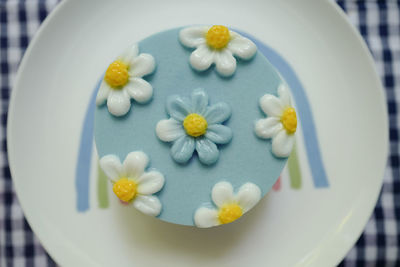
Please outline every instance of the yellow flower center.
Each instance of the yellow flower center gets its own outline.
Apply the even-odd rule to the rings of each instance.
[[[284,127],[288,134],[292,134],[296,132],[297,126],[297,118],[295,109],[291,107],[285,109],[281,117],[281,121]]]
[[[192,114],[187,115],[183,122],[183,125],[185,130],[188,135],[195,137],[201,136],[201,135],[205,134],[208,126],[206,119],[202,116],[198,114],[194,113],[190,113]]]
[[[230,203],[232,204],[227,204],[223,205],[218,214],[218,218],[221,224],[225,224],[230,223],[236,220],[241,217],[243,213],[242,209],[239,205],[235,203]]]
[[[128,82],[129,78],[128,70],[129,66],[128,66],[120,60],[117,60],[112,63],[111,63],[106,71],[104,79],[112,88],[117,89],[123,86]]]
[[[206,38],[207,44],[211,47],[215,49],[221,49],[223,48],[229,43],[230,39],[230,35],[229,30],[227,27],[220,25],[215,25],[210,28],[206,34]]]
[[[137,185],[135,182],[130,180],[126,178],[122,178],[115,182],[113,186],[113,191],[117,196],[119,199],[125,202],[129,202],[130,201],[136,196],[137,192]]]

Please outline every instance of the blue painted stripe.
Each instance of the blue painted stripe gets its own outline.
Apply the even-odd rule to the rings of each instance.
[[[306,151],[315,187],[320,188],[329,187],[329,184],[320,151],[314,122],[312,114],[305,90],[290,65],[274,50],[248,34],[241,32],[239,33],[247,37],[256,43],[259,51],[266,56],[271,63],[285,79],[291,89],[292,94],[295,100],[298,113],[302,126]]]
[[[77,195],[77,210],[80,212],[88,211],[89,207],[89,182],[90,174],[93,143],[94,123],[95,101],[97,93],[95,89],[91,97],[90,103],[87,109],[82,128],[81,138],[77,164],[75,176],[75,183]]]

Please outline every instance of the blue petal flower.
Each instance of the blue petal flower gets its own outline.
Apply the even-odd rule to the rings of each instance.
[[[167,99],[166,108],[169,115],[175,119],[179,121],[183,121],[188,114],[191,113],[191,108],[190,101],[188,98],[177,96],[179,95],[173,95]]]
[[[190,99],[176,95],[169,97],[167,100],[166,108],[171,118],[168,120],[163,120],[158,123],[156,129],[157,136],[163,141],[169,142],[173,142],[171,149],[171,156],[177,162],[183,164],[190,160],[193,154],[196,149],[200,162],[207,165],[211,165],[217,161],[219,156],[219,152],[217,144],[226,144],[230,142],[233,134],[231,128],[220,124],[227,120],[231,115],[231,109],[228,104],[221,102],[212,106],[208,106],[208,94],[200,88],[193,91]],[[204,116],[208,125],[206,133],[202,136],[196,137],[189,136],[185,131],[182,124],[185,119],[191,113],[195,113]],[[179,132],[177,130],[182,131],[183,135]],[[174,122],[173,124],[169,122]]]
[[[208,127],[205,136],[207,138],[211,141],[217,144],[226,144],[230,142],[232,138],[232,131],[229,127],[219,124],[215,124]]]
[[[188,136],[185,135],[176,140],[171,148],[171,155],[175,161],[182,164],[185,163],[191,158],[195,148],[195,143],[194,139]]]
[[[208,103],[208,96],[206,92],[202,89],[201,88],[194,90],[191,96],[192,110],[192,112],[199,114],[204,114],[207,109]]]
[[[205,114],[204,115],[207,121],[208,125],[216,124],[221,123],[227,120],[231,115],[231,109],[229,105],[223,102],[220,102],[208,108]]]
[[[198,154],[199,158],[199,159],[203,164],[210,165],[214,163],[218,160],[219,154],[219,152],[216,145],[208,139],[206,138],[199,138],[201,139],[196,139],[196,150]]]

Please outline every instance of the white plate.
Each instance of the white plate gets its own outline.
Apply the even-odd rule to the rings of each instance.
[[[332,266],[338,263],[358,238],[375,204],[381,185],[388,147],[387,117],[382,87],[374,69],[373,61],[363,41],[347,21],[344,14],[331,2],[318,0],[290,1],[215,1],[211,0],[193,1],[123,1],[90,1],[64,0],[44,23],[29,47],[21,64],[12,97],[8,121],[8,146],[10,165],[18,196],[28,221],[53,258],[63,266],[153,266],[162,264],[166,266],[243,266],[249,262],[253,266]],[[313,185],[303,143],[299,142],[298,151],[303,178],[301,188],[289,184],[283,175],[280,190],[269,194],[251,213],[233,224],[213,229],[199,229],[168,224],[142,215],[121,205],[113,198],[108,209],[98,208],[96,172],[92,172],[90,183],[89,210],[78,213],[76,204],[75,171],[83,121],[95,83],[107,64],[127,45],[158,31],[184,25],[210,23],[225,24],[252,34],[282,55],[295,71],[306,91],[312,109],[322,156],[330,187],[318,188]],[[92,160],[93,169],[97,163]]]

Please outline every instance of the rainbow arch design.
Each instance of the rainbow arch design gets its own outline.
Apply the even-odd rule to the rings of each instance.
[[[264,54],[267,58],[283,77],[291,89],[292,95],[296,104],[297,113],[303,130],[303,138],[307,160],[310,167],[312,179],[315,188],[328,188],[329,184],[328,179],[323,162],[312,112],[306,93],[301,83],[296,74],[287,61],[271,48],[255,38],[243,32],[237,31],[241,34],[252,40],[257,46],[260,52]],[[84,212],[90,209],[89,196],[90,192],[89,183],[91,168],[93,146],[94,112],[95,108],[96,90],[92,94],[85,116],[83,123],[77,165],[75,175],[76,201],[76,207],[79,212]],[[288,165],[290,184],[291,189],[300,189],[302,186],[302,173],[300,168],[297,144],[295,144],[293,151],[288,161]],[[98,205],[101,209],[109,207],[108,188],[108,179],[98,166],[97,189],[97,195]],[[281,178],[280,177],[272,188],[275,192],[281,190]]]

